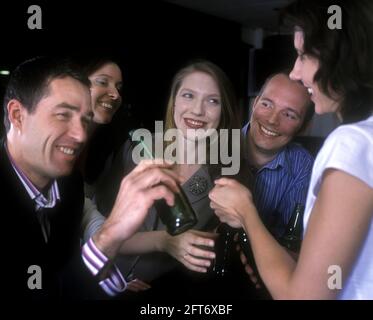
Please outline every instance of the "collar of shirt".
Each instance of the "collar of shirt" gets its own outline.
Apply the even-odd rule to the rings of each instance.
[[[57,200],[60,200],[60,195],[58,185],[56,180],[53,181],[48,191],[48,197],[46,198],[34,185],[27,177],[22,170],[18,167],[13,159],[10,154],[7,147],[5,142],[5,149],[12,166],[21,182],[25,188],[30,197],[35,203],[36,207],[36,212],[42,208],[53,208],[56,204]]]
[[[262,167],[258,170],[258,173],[266,169],[271,170],[276,170],[280,168],[282,168],[288,172],[289,174],[293,174],[292,169],[291,163],[289,163],[289,159],[288,159],[286,150],[287,148],[287,144],[276,156],[274,159]],[[248,131],[250,127],[250,123],[248,122],[242,129],[242,133],[245,138],[247,137]],[[247,151],[246,149],[245,154],[246,156]]]

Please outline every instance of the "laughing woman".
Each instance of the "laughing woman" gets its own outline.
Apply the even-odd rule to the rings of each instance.
[[[294,44],[298,57],[290,75],[294,80],[299,80],[307,87],[315,106],[316,113],[322,114],[334,111],[345,123],[329,135],[315,161],[305,209],[304,224],[305,230],[304,239],[298,261],[294,261],[287,253],[269,234],[261,222],[252,200],[251,192],[235,181],[227,179],[217,180],[215,188],[210,192],[211,206],[222,221],[236,227],[244,227],[249,237],[260,274],[271,294],[276,299],[373,299],[373,88],[373,9],[371,0],[357,1],[296,1],[285,9],[286,16],[294,27]],[[332,4],[341,7],[342,29],[328,29],[329,14],[328,9]]]
[[[90,139],[81,160],[81,165],[84,177],[86,183],[86,187],[94,184],[103,170],[106,161],[115,148],[115,143],[120,144],[116,141],[122,137],[114,131],[113,118],[122,104],[122,73],[118,64],[113,59],[104,57],[95,57],[83,62],[78,62],[81,68],[82,73],[88,77],[91,83],[91,100],[93,115],[93,120],[90,127]]]
[[[123,258],[122,268],[130,280],[134,278],[147,282],[151,282],[179,265],[196,272],[205,273],[211,264],[211,260],[215,256],[212,251],[216,234],[212,232],[213,226],[212,222],[217,223],[213,212],[209,206],[208,192],[213,186],[213,181],[220,172],[220,165],[208,165],[198,162],[194,164],[178,164],[174,166],[174,170],[185,178],[185,182],[182,186],[197,215],[198,221],[194,229],[176,236],[171,236],[165,231],[165,227],[159,219],[156,208],[152,208],[140,231],[125,243],[122,248]],[[180,140],[184,147],[181,162],[185,161],[189,151],[198,154],[194,143],[200,136],[188,136],[187,131],[191,129],[198,129],[202,132],[208,132],[208,129],[236,129],[240,132],[234,109],[236,105],[235,100],[230,82],[222,70],[211,62],[201,61],[187,65],[177,73],[173,80],[166,114],[165,129],[178,129],[182,136]],[[117,191],[121,177],[133,168],[131,143],[126,143],[123,149],[115,160],[110,172],[105,176],[105,180],[99,188],[96,196],[97,204],[100,212],[109,212]],[[145,284],[132,289],[139,290],[148,288]]]

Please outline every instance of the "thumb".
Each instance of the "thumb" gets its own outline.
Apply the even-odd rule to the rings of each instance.
[[[235,184],[236,182],[235,180],[227,178],[221,178],[219,179],[218,179],[214,181],[217,186],[230,186]]]

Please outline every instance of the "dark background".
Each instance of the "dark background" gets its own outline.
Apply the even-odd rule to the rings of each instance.
[[[160,1],[116,1],[110,0],[94,3],[69,1],[33,1],[1,2],[0,9],[2,16],[0,20],[1,48],[0,68],[11,70],[20,62],[38,55],[78,55],[90,53],[115,56],[121,64],[125,83],[124,96],[124,104],[118,116],[123,122],[123,126],[127,129],[141,126],[150,129],[154,128],[154,120],[159,120],[163,118],[172,78],[179,68],[192,59],[201,58],[210,60],[218,65],[226,72],[233,83],[239,100],[238,108],[244,122],[247,118],[249,100],[248,89],[257,90],[267,75],[291,61],[293,53],[291,36],[281,36],[269,37],[265,40],[263,49],[256,51],[254,58],[254,67],[249,70],[249,49],[252,47],[241,40],[241,24]],[[42,10],[42,30],[29,30],[27,24],[28,19],[31,15],[27,13],[28,6],[38,4]],[[1,98],[8,77],[0,76],[0,90]]]

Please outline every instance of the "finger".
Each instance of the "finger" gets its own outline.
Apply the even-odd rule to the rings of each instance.
[[[233,238],[234,241],[237,242],[238,242],[238,233],[235,233],[234,237]],[[239,245],[238,246],[239,248]]]
[[[137,285],[136,284],[131,282],[132,283],[128,283],[126,289],[127,290],[133,292],[138,292],[140,291]]]
[[[194,236],[190,241],[189,239],[189,243],[193,245],[209,247],[213,248],[215,244],[215,242],[213,239],[201,236]]]
[[[240,259],[243,265],[246,265],[247,263],[247,259],[245,255],[241,250],[240,252]]]
[[[149,289],[150,287],[149,285],[142,281],[138,279],[135,279],[131,281],[127,284],[127,290],[135,292],[143,291]]]
[[[216,202],[215,201],[211,201],[210,203],[210,207],[215,211],[217,210],[222,211],[224,211],[224,207],[223,207]]]
[[[210,200],[214,202],[216,206],[217,205],[218,205],[220,201],[224,201],[221,199],[224,199],[224,193],[225,193],[223,189],[221,188],[214,187],[209,193],[208,195]]]
[[[215,185],[220,186],[232,186],[238,184],[238,182],[236,180],[228,178],[219,178],[221,179],[217,179],[214,181]]]
[[[163,159],[144,159],[146,160],[141,160],[139,164],[131,171],[134,173],[136,173],[144,171],[149,169],[158,167],[165,168],[172,168],[173,164],[170,162]]]
[[[144,201],[147,201],[149,207],[152,205],[155,200],[164,199],[169,206],[173,206],[175,203],[174,197],[174,193],[167,187],[163,185],[159,185],[144,191],[143,193],[143,197]]]
[[[130,283],[132,287],[137,289],[139,291],[143,291],[148,289],[152,287],[148,284],[144,282],[139,279],[134,279],[134,280],[130,282]]]
[[[215,239],[219,236],[216,232],[210,232],[195,230],[190,230],[191,233],[200,237],[212,239],[214,240]]]
[[[171,171],[158,168],[154,168],[148,171],[144,172],[140,174],[129,183],[131,183],[138,186],[139,189],[150,188],[161,183],[168,186],[173,192],[179,192],[180,190],[178,183],[177,175]]]
[[[181,184],[182,184],[187,180],[183,176],[177,173],[172,170],[174,164],[169,163],[165,162],[161,159],[156,159],[152,160],[144,160],[137,166],[131,171],[132,172],[125,177],[133,178],[142,173],[150,171],[155,169],[159,169],[167,171],[169,175],[174,176],[175,180],[176,180]]]
[[[189,250],[188,252],[192,257],[205,258],[202,260],[209,259],[214,259],[215,257],[215,253],[210,250],[201,248],[202,247],[197,247],[193,245]]]
[[[210,262],[207,260],[206,259],[207,263],[205,261],[205,265],[201,263],[204,261],[199,261],[204,259],[197,259],[188,254],[187,254],[182,258],[184,258],[182,262],[187,268],[193,271],[199,272],[201,273],[205,273],[207,272],[207,268],[210,266]]]
[[[246,273],[250,275],[250,277],[254,277],[254,273],[255,274],[253,269],[252,268],[248,263],[247,265],[246,263],[245,268]]]
[[[250,280],[256,285],[260,285],[258,283],[258,278],[255,276],[250,276]]]

